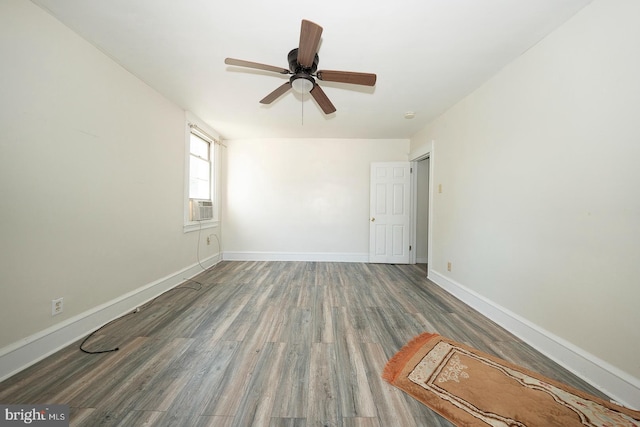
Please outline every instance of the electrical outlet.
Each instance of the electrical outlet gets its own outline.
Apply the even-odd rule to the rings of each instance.
[[[449,261],[447,264],[447,271],[451,272],[452,268],[452,263]]]
[[[52,312],[52,316],[55,316],[62,313],[63,311],[63,299],[62,297],[57,299],[52,300],[52,307],[51,305]]]

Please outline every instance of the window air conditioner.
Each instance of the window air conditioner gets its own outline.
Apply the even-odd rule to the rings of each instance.
[[[212,201],[206,200],[194,200],[190,200],[190,205],[191,221],[198,221],[209,220],[213,218],[213,206]]]

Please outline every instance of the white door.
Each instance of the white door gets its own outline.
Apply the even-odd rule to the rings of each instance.
[[[369,261],[373,263],[385,263],[408,264],[410,260],[410,187],[411,183],[410,176],[411,170],[409,162],[371,163],[370,202],[370,238]]]

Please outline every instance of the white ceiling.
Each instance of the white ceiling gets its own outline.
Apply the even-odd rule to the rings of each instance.
[[[283,137],[358,138],[408,138],[572,16],[592,0],[333,0],[297,2],[278,0],[32,0],[138,77],[184,109],[191,111],[216,129],[224,139]],[[268,106],[257,102],[287,80],[285,75],[224,65],[224,57],[230,57],[288,68],[287,53],[298,45],[301,19],[308,19],[324,27],[319,52],[319,69],[367,72],[377,74],[377,84],[374,88],[327,82],[319,82],[338,111],[326,117],[312,98],[303,98],[291,91]],[[415,111],[415,118],[409,121],[403,117],[406,111]]]

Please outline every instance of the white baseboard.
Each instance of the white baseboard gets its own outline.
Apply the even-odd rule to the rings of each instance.
[[[621,405],[638,410],[640,406],[640,380],[542,328],[489,300],[457,282],[434,270],[429,270],[428,278],[442,288],[521,339],[543,354],[600,390]]]
[[[132,311],[165,292],[202,272],[202,266],[208,268],[219,262],[219,255],[215,255],[165,277],[144,286],[46,329],[0,349],[0,381],[4,380],[50,355],[75,342],[113,320]]]
[[[222,259],[232,261],[301,261],[324,262],[343,262],[366,263],[369,261],[369,253],[300,253],[278,252],[241,252],[225,251]]]

